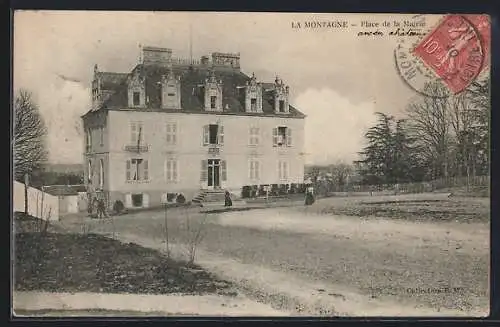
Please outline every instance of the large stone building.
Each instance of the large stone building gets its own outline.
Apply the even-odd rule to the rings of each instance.
[[[259,82],[255,76],[248,76],[240,70],[240,54],[212,53],[211,58],[204,56],[199,60],[174,59],[169,48],[143,47],[141,62],[129,73],[101,72],[95,65],[92,86],[93,107],[82,118],[85,131],[85,180],[90,190],[101,190],[110,206],[119,199],[128,207],[145,207],[159,205],[170,194],[182,193],[188,201],[206,190],[227,190],[239,195],[243,186],[252,185],[303,183],[304,174],[304,115],[289,104],[289,88],[278,78],[272,83]]]

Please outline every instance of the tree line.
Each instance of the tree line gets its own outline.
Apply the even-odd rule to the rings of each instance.
[[[490,95],[490,78],[473,83],[469,89],[457,95],[448,95],[440,82],[427,83],[423,90],[427,96],[421,95],[410,102],[405,109],[403,118],[396,119],[393,115],[377,112],[377,123],[365,132],[366,146],[360,153],[360,160],[354,162],[357,171],[361,175],[363,184],[390,184],[426,181],[451,177],[467,177],[488,175],[490,170],[489,165]]]

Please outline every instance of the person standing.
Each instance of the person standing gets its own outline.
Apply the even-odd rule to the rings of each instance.
[[[231,207],[232,205],[232,201],[230,195],[231,194],[227,191],[225,191],[225,205],[223,206],[227,207]]]

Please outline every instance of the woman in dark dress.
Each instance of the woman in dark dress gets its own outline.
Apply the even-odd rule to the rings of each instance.
[[[231,207],[232,205],[232,201],[230,197],[230,194],[227,190],[225,193],[225,207]]]
[[[306,191],[305,205],[312,205],[315,201],[315,200],[312,188],[308,188]]]

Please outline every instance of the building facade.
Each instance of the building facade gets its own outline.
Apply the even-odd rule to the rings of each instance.
[[[272,83],[259,82],[254,75],[248,76],[240,71],[239,54],[213,53],[211,59],[205,56],[198,60],[185,60],[173,58],[171,49],[146,47],[142,51],[142,61],[129,73],[100,72],[95,65],[92,86],[93,107],[82,118],[85,131],[85,180],[90,191],[101,191],[110,206],[119,199],[128,207],[147,207],[159,205],[167,198],[167,194],[183,194],[188,201],[204,190],[227,190],[238,195],[244,185],[261,185],[302,183],[304,176],[304,127],[305,115],[289,104],[289,88],[278,78]]]

